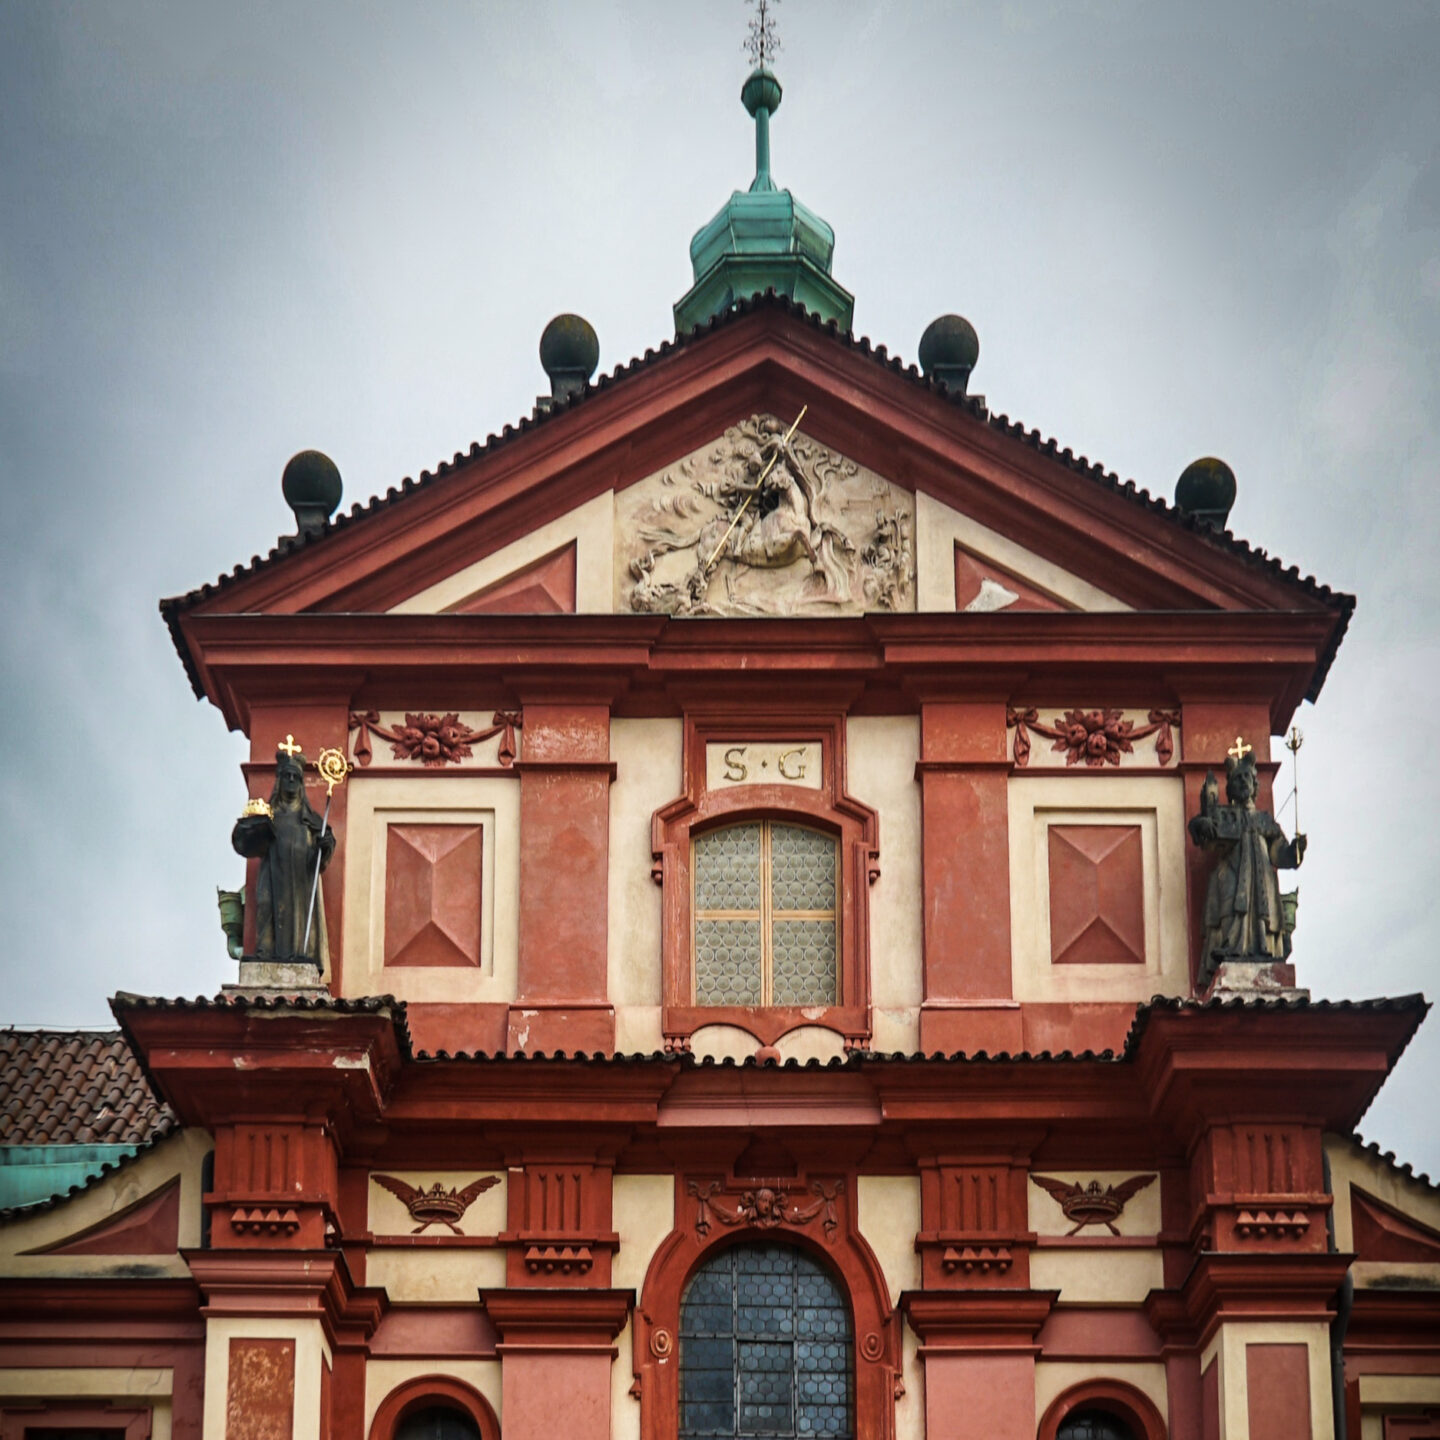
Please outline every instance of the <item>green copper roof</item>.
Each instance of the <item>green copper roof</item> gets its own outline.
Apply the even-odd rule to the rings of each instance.
[[[762,64],[747,78],[740,98],[756,124],[756,173],[748,192],[736,191],[717,215],[694,236],[690,248],[695,284],[673,309],[680,334],[729,308],[737,300],[771,288],[848,331],[853,315],[853,298],[830,274],[835,238],[831,226],[787,191],[776,186],[770,172],[769,121],[783,94],[778,78]]]

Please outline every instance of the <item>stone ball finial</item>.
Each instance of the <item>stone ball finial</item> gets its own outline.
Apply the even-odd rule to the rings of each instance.
[[[1236,498],[1237,484],[1233,470],[1221,459],[1206,456],[1191,462],[1182,472],[1176,484],[1175,499],[1177,508],[1184,513],[1223,528]]]
[[[582,316],[567,313],[556,316],[546,326],[539,341],[539,353],[542,366],[550,380],[553,399],[560,399],[583,390],[599,364],[599,342],[594,328]]]
[[[282,493],[286,502],[295,514],[299,535],[312,535],[322,532],[329,517],[340,504],[343,488],[340,472],[332,460],[322,452],[312,449],[299,452],[290,459],[283,470]]]
[[[741,95],[742,103],[752,119],[762,107],[771,114],[778,110],[783,96],[783,89],[775,74],[763,65],[752,71],[743,85]]]
[[[946,314],[937,318],[926,327],[919,344],[919,361],[925,375],[945,383],[952,390],[965,394],[971,372],[978,361],[979,349],[978,335],[968,320],[956,314]]]

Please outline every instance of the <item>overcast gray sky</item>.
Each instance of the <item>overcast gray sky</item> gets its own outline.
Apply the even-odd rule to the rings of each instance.
[[[154,605],[266,550],[293,522],[278,493],[283,462],[308,445],[336,458],[350,503],[396,483],[526,414],[544,383],[534,347],[550,316],[574,308],[596,324],[607,370],[671,334],[671,304],[689,286],[688,239],[752,173],[751,127],[738,102],[746,12],[739,0],[435,3],[2,0],[0,10],[0,563],[3,568],[3,1020],[103,1024],[109,993],[212,994],[229,975],[213,894],[242,876],[229,845],[245,744],[192,695]],[[965,4],[786,0],[779,13],[785,99],[772,127],[775,175],[836,227],[835,276],[856,294],[855,329],[909,359],[929,318],[953,309],[973,320],[983,349],[973,385],[1004,411],[1160,494],[1194,456],[1219,453],[1240,477],[1234,530],[1361,601],[1318,708],[1302,712],[1301,815],[1309,836],[1295,959],[1316,994],[1358,997],[1436,989],[1440,685],[1436,524],[1440,407],[1440,7],[1431,0],[1019,1]],[[1413,1045],[1362,1131],[1440,1175],[1440,1019]]]

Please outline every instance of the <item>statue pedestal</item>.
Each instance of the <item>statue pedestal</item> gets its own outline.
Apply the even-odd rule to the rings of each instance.
[[[283,993],[298,993],[313,994],[328,993],[321,969],[316,965],[306,962],[262,960],[247,958],[240,960],[238,983],[222,985],[222,995],[249,995]]]
[[[1309,1000],[1310,990],[1295,986],[1295,966],[1287,962],[1264,960],[1225,960],[1217,963],[1204,998],[1240,997],[1245,998],[1271,998],[1291,1000]]]

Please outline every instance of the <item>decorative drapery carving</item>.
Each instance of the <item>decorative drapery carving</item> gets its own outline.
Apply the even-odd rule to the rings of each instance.
[[[836,1205],[844,1182],[811,1181],[807,1189],[797,1192],[794,1182],[774,1181],[745,1188],[733,1201],[719,1198],[726,1187],[720,1180],[701,1182],[691,1180],[686,1187],[697,1203],[694,1225],[697,1234],[702,1240],[709,1234],[712,1218],[724,1226],[753,1225],[767,1230],[782,1225],[802,1228],[823,1215],[822,1226],[827,1242],[833,1242],[838,1226]],[[805,1194],[817,1197],[807,1202],[799,1197]]]
[[[843,614],[914,609],[914,515],[909,495],[799,432],[787,439],[785,423],[761,413],[729,428],[717,445],[685,459],[623,497],[619,526],[621,609],[677,615]]]
[[[355,759],[362,768],[372,764],[373,754],[369,738],[372,734],[391,743],[394,759],[402,761],[418,761],[425,766],[436,768],[459,763],[473,754],[472,745],[502,735],[497,761],[503,768],[512,766],[516,758],[515,730],[522,728],[522,715],[517,712],[495,711],[490,728],[474,729],[460,722],[458,713],[407,713],[403,725],[382,725],[379,710],[350,711],[349,731],[359,733],[354,746]]]
[[[1158,764],[1168,766],[1174,755],[1173,729],[1182,723],[1179,713],[1158,709],[1149,710],[1145,726],[1124,718],[1123,708],[1086,710],[1078,708],[1066,711],[1048,724],[1040,721],[1038,707],[1023,709],[1007,708],[1006,726],[1014,729],[1013,756],[1016,767],[1027,767],[1032,751],[1030,731],[1053,740],[1052,751],[1065,754],[1067,767],[1084,763],[1087,767],[1120,766],[1122,754],[1133,753],[1134,742],[1155,734]]]

